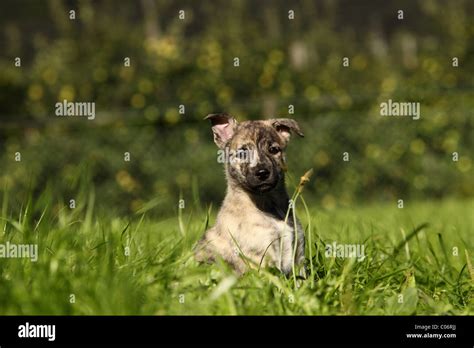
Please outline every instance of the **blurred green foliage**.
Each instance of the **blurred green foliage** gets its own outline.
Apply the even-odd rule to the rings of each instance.
[[[307,188],[312,197],[327,208],[368,200],[440,198],[447,196],[472,197],[474,193],[472,153],[474,148],[473,111],[474,2],[468,0],[440,1],[284,1],[122,1],[3,1],[0,5],[1,32],[0,37],[0,189],[14,192],[19,206],[29,190],[39,193],[48,186],[59,204],[74,197],[82,185],[94,184],[98,206],[123,211],[137,211],[147,204],[157,211],[174,209],[180,195],[196,202],[214,202],[224,195],[224,180],[208,124],[201,119],[210,112],[227,111],[241,120],[274,117],[294,117],[307,135],[304,139],[294,139],[289,149],[290,184],[296,184],[299,176],[313,166],[317,175]],[[96,119],[55,117],[55,103],[63,100],[96,102]],[[421,103],[421,119],[380,117],[379,104],[388,100]],[[131,152],[131,162],[124,162],[124,152]],[[342,65],[343,56],[350,59],[349,68]],[[15,162],[15,152],[21,152],[22,162]],[[399,9],[404,10],[404,20],[397,19]],[[21,67],[15,67],[15,57],[21,57]],[[76,20],[69,19],[70,9],[75,11]],[[452,161],[453,152],[459,153],[459,161]],[[453,56],[458,58],[459,66],[453,68]],[[185,114],[179,114],[179,105],[185,105]],[[349,154],[349,162],[342,161],[344,152]],[[294,20],[288,18],[290,9],[294,11]],[[289,105],[294,106],[294,115],[289,114]],[[236,56],[239,60],[239,67],[233,66]],[[130,67],[123,64],[128,56]],[[185,17],[179,18],[182,9]]]

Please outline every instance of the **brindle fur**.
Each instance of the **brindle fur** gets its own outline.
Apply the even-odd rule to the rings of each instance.
[[[196,259],[201,262],[214,262],[217,256],[223,258],[240,274],[245,272],[249,267],[275,267],[287,275],[292,271],[295,238],[296,244],[295,265],[301,264],[304,259],[304,232],[298,220],[295,227],[292,212],[289,208],[289,197],[285,187],[284,171],[286,167],[284,152],[292,132],[303,136],[296,121],[289,119],[274,119],[237,123],[233,117],[227,114],[213,114],[206,117],[211,120],[215,143],[223,150],[236,151],[244,147],[254,151],[257,158],[253,163],[235,161],[231,163],[226,160],[225,169],[227,184],[227,193],[218,214],[215,226],[206,231],[196,248]],[[262,181],[255,173],[266,169],[269,173],[268,179]],[[277,153],[270,153],[270,147],[282,149]],[[289,216],[284,222],[289,210]]]

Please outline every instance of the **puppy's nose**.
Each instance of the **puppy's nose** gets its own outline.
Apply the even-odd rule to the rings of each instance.
[[[267,169],[259,169],[256,173],[257,178],[262,181],[266,180],[269,177],[270,173]]]

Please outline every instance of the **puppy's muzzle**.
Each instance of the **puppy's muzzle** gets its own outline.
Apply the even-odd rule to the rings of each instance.
[[[262,166],[257,166],[250,174],[248,182],[252,190],[261,193],[266,192],[271,190],[275,187],[277,183],[278,175],[271,170],[266,167]]]

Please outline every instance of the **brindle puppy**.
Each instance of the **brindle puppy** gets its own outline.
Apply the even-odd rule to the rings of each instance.
[[[292,270],[293,258],[296,266],[304,260],[304,233],[299,221],[295,225],[284,180],[285,162],[284,151],[289,141],[291,132],[304,136],[295,120],[283,118],[238,123],[232,116],[223,113],[209,115],[205,118],[211,121],[215,144],[229,156],[224,166],[227,180],[227,192],[215,225],[207,231],[197,245],[196,259],[201,262],[212,262],[219,256],[229,263],[239,273],[244,273],[248,267],[275,267],[285,274],[289,274]],[[296,253],[293,251],[296,240]]]

